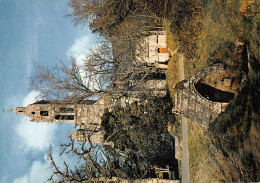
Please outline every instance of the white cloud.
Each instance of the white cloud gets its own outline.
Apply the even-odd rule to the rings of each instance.
[[[93,40],[91,40],[91,36],[89,35],[87,36],[85,36],[75,39],[74,44],[68,49],[66,54],[67,54],[68,57],[72,57],[71,56],[75,58],[78,64],[84,63],[83,62],[83,60],[87,51],[93,46]]]
[[[14,179],[13,183],[41,183],[46,182],[49,178],[53,171],[51,164],[47,157],[47,155],[45,155],[44,158],[44,162],[39,161],[35,161],[33,162],[31,167],[27,173],[24,176]],[[69,157],[61,158],[59,155],[58,149],[53,149],[52,155],[55,162],[57,166],[63,170],[64,166],[63,160],[64,161],[69,162]]]
[[[39,151],[43,151],[47,149],[48,149],[49,145],[53,142],[55,133],[56,130],[58,125],[53,123],[49,123],[41,122],[42,123],[30,122],[30,121],[28,117],[23,116],[21,120],[18,124],[15,129],[17,133],[21,138],[18,141],[20,148],[24,149],[26,151],[34,150]],[[35,97],[39,95],[40,93],[36,91],[32,91],[24,98],[23,102],[23,106],[27,106],[29,104],[34,102],[35,101]]]
[[[80,68],[83,66],[84,66],[84,62],[85,56],[91,47],[93,47],[96,42],[95,41],[93,38],[96,38],[90,35],[86,35],[88,36],[83,36],[76,39],[75,40],[73,44],[67,51],[67,53],[66,53],[68,57],[74,57],[76,61],[76,62]],[[85,71],[80,69],[81,76],[84,81],[83,81],[87,86],[88,84],[88,78],[86,77],[86,73]]]
[[[24,177],[18,178],[13,181],[13,183],[28,183],[29,182],[28,179],[29,179],[27,173]]]
[[[35,101],[41,99],[36,97],[40,96],[40,92],[38,91],[32,90],[34,91],[32,91],[28,94],[27,95],[24,99],[23,102],[23,106],[27,106],[27,105],[32,103],[35,102]]]
[[[40,123],[30,122],[30,121],[27,117],[23,117],[19,124],[17,125],[16,130],[17,134],[22,138],[20,139],[19,140],[20,148],[26,148],[23,150],[28,151],[33,150],[42,151],[46,150],[53,141],[54,139],[55,132],[58,126],[57,124],[47,123],[42,122]]]
[[[46,161],[43,163],[39,161],[34,161],[31,168],[28,173],[27,173],[22,177],[18,178],[13,181],[13,183],[41,183],[46,182],[51,174],[51,172],[50,165]]]

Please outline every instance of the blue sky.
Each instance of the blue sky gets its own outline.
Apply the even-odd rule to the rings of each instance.
[[[46,154],[50,145],[58,148],[58,144],[67,140],[66,133],[74,131],[72,124],[66,124],[62,125],[43,123],[31,123],[27,117],[8,112],[9,109],[26,105],[32,102],[39,92],[31,90],[29,78],[31,77],[33,70],[32,62],[35,61],[39,63],[48,65],[55,64],[58,59],[67,60],[71,55],[78,59],[82,58],[89,48],[95,44],[97,37],[91,33],[87,27],[74,27],[70,20],[66,15],[70,12],[67,6],[68,0],[0,0],[0,93],[0,110],[4,108],[6,112],[0,112],[0,146],[1,150],[0,163],[0,183],[11,183],[44,182],[49,173],[49,165],[46,159]],[[57,151],[53,151],[56,157]]]

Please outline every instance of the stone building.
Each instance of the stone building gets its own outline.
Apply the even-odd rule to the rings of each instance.
[[[150,95],[159,96],[166,94],[166,87],[165,83],[160,81],[148,80],[144,86],[144,91],[134,90],[129,89],[129,86],[125,88],[120,85],[114,88],[110,88],[110,94],[103,95],[103,97],[98,100],[88,100],[78,103],[74,103],[69,101],[49,100],[41,100],[31,104],[25,107],[18,107],[15,109],[11,109],[10,112],[14,112],[17,114],[23,114],[30,118],[30,122],[49,122],[66,123],[70,122],[75,124],[75,128],[79,127],[81,128],[67,135],[78,141],[98,143],[107,144],[104,140],[104,135],[101,129],[101,119],[106,109],[111,109],[114,105],[119,105],[123,107],[136,101],[140,101],[140,95],[144,92]]]
[[[88,130],[79,129],[73,132],[68,134],[68,136],[77,141],[85,142],[89,142],[89,141],[94,143],[105,144],[104,140],[104,136],[103,132],[99,129],[98,128],[95,130],[96,129]]]
[[[81,129],[69,134],[68,135],[76,140],[85,141],[91,140],[91,142],[96,143],[103,143],[103,134],[101,131],[101,118],[104,112],[105,108],[109,108],[109,101],[104,97],[98,100],[89,100],[79,103],[74,103],[66,101],[50,100],[41,100],[29,105],[26,107],[18,107],[15,109],[9,111],[18,114],[23,114],[30,118],[32,122],[52,122],[65,123],[70,122],[75,124],[75,127],[79,126]],[[83,140],[83,136],[87,137],[91,135],[91,139],[86,138]],[[83,129],[89,133],[83,133]]]
[[[151,97],[164,97],[166,94],[166,80],[158,79],[153,79],[149,78],[148,80],[144,79],[143,81],[137,80],[130,80],[126,79],[122,80],[119,80],[113,83],[110,87],[111,92],[110,93],[113,99],[116,99],[116,103],[120,104],[121,106],[125,106],[126,104],[130,104],[136,101],[140,101],[140,97],[143,95]]]
[[[239,90],[241,79],[241,73],[235,68],[230,67],[226,67],[222,64],[215,64],[184,80],[175,85],[175,107],[173,110],[174,113],[181,113],[181,114],[204,127],[208,128],[210,122],[217,118],[220,113],[224,112],[230,100],[232,100],[236,95],[238,88]]]
[[[122,95],[122,91],[120,89],[121,86],[114,88],[109,89],[114,91],[104,96],[98,100],[88,100],[78,103],[74,103],[69,101],[49,100],[40,100],[33,103],[25,107],[18,107],[15,109],[11,109],[10,112],[14,112],[17,114],[23,114],[30,118],[30,122],[46,122],[69,123],[74,123],[76,128],[81,128],[67,135],[78,141],[100,143],[107,145],[109,144],[104,141],[104,134],[101,128],[101,118],[104,113],[106,108],[109,109],[116,105],[125,106],[139,100],[141,94],[145,91],[132,90],[128,88],[125,92],[126,95]],[[152,80],[148,80],[144,86],[145,90],[154,96],[159,95],[166,94],[166,89],[164,83],[158,82]]]
[[[106,108],[110,108],[115,105],[125,106],[139,100],[143,95],[155,97],[162,97],[166,95],[166,80],[161,78],[155,77],[156,73],[149,73],[151,69],[149,68],[166,69],[168,64],[169,56],[166,47],[166,31],[151,31],[149,36],[145,37],[140,43],[139,47],[136,52],[136,58],[139,63],[144,62],[140,65],[145,65],[148,71],[141,69],[141,72],[133,77],[122,73],[122,77],[119,73],[116,79],[109,85],[109,95],[104,95],[100,100],[89,100],[78,103],[74,103],[66,101],[50,100],[41,100],[29,105],[26,107],[18,107],[11,111],[17,114],[23,114],[30,118],[32,122],[52,122],[65,123],[70,122],[75,124],[75,128],[80,126],[80,129],[68,134],[68,135],[76,140],[85,142],[90,140],[92,142],[105,144],[103,137],[103,133],[101,130],[101,118],[103,115]]]
[[[142,40],[140,42],[136,49],[136,57],[137,61],[142,62],[146,65],[152,67],[163,69],[167,69],[168,68],[169,54],[167,50],[166,39],[166,31],[150,31],[150,35],[146,37]]]

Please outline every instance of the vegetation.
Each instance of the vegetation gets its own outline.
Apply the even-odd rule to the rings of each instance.
[[[171,97],[173,100],[175,96],[174,95],[174,91],[173,86],[179,82],[180,81],[179,72],[180,74],[179,67],[179,55],[178,53],[174,55],[173,55],[170,59],[168,63],[168,67],[166,76],[167,80],[167,83],[168,89],[170,92]]]
[[[148,35],[150,30],[157,30],[161,28],[161,22],[148,11],[146,3],[136,0],[118,1],[114,0],[110,1],[106,0],[101,1],[91,0],[87,1],[83,0],[71,0],[69,4],[73,11],[69,16],[73,19],[75,25],[80,24],[88,24],[93,33],[99,33],[103,38],[95,48],[90,50],[82,63],[77,63],[74,57],[70,59],[69,64],[61,61],[59,65],[52,67],[48,67],[36,65],[36,69],[35,74],[32,79],[33,86],[37,89],[41,91],[45,98],[63,99],[77,103],[83,102],[87,100],[95,99],[109,94],[117,99],[121,97],[131,97],[127,91],[131,88],[131,91],[144,91],[146,81],[150,78],[154,79],[159,73],[147,68],[139,62],[136,62],[136,47],[140,45],[141,40],[144,36]],[[112,148],[108,147],[103,147],[96,144],[79,143],[72,141],[68,144],[62,144],[61,156],[68,154],[76,157],[79,161],[78,166],[72,167],[68,162],[64,162],[64,166],[58,166],[54,157],[50,151],[49,158],[54,171],[50,179],[52,181],[69,182],[100,182],[119,181],[127,179],[135,179],[151,177],[155,177],[154,168],[168,165],[172,171],[177,165],[173,156],[174,152],[173,139],[167,131],[167,122],[174,122],[174,117],[171,111],[171,104],[167,99],[149,100],[147,96],[141,97],[145,93],[149,96],[150,92],[140,93],[141,104],[134,103],[128,108],[119,107],[106,112],[103,118],[102,124],[106,133],[105,136],[106,140],[114,143],[116,151]],[[175,176],[179,175],[175,170]],[[107,86],[109,82],[111,85]]]
[[[167,124],[174,121],[174,116],[171,112],[171,104],[168,99],[157,99],[153,100],[149,100],[144,104],[139,104],[136,102],[132,104],[127,108],[117,107],[110,112],[108,111],[105,113],[102,119],[102,125],[106,133],[105,138],[108,140],[113,142],[116,148],[123,151],[127,150],[143,151],[155,149],[163,138],[165,138],[161,135],[167,133]]]
[[[199,164],[203,161],[204,157],[206,160],[206,158],[210,159],[211,155],[211,149],[213,148],[211,142],[211,140],[208,134],[204,129],[193,122],[189,120],[188,125],[188,137],[189,154],[190,174],[190,179],[194,181],[196,174],[197,170],[199,170]]]
[[[257,14],[257,8],[259,5],[256,0],[251,2],[250,7],[254,13],[241,13],[241,8],[244,2],[238,0],[228,1],[196,1],[188,0],[186,1],[164,1],[171,10],[166,12],[166,28],[171,36],[172,42],[177,45],[178,51],[184,54],[185,58],[185,68],[187,72],[190,75],[210,64],[217,62],[223,62],[231,65],[237,62],[234,52],[234,44],[236,40],[247,42],[250,42],[250,49],[255,57],[260,54],[257,51],[257,42],[259,42],[259,34],[258,30],[259,26],[259,14]],[[172,49],[172,45],[168,44],[171,49]]]
[[[112,32],[115,27],[119,24],[124,21],[125,17],[129,14],[130,14],[130,11],[135,9],[135,7],[133,1],[122,1],[124,0],[118,1],[114,0],[110,1],[106,0],[102,1],[88,0],[90,1],[78,0],[71,0],[69,4],[69,5],[73,10],[73,11],[70,15],[73,19],[75,25],[80,24],[88,24],[92,32],[98,32],[103,35],[104,34],[108,34]]]
[[[69,4],[73,11],[69,16],[71,17],[75,25],[82,24],[87,24],[93,32],[99,32],[102,36],[107,38],[113,36],[124,35],[130,33],[130,30],[134,35],[143,34],[142,32],[146,31],[153,27],[153,26],[158,25],[155,17],[151,15],[150,11],[148,11],[145,5],[142,1],[134,0],[104,0],[100,1],[90,0],[87,1],[83,0],[71,0]]]
[[[259,158],[258,154],[259,140],[259,127],[258,123],[259,119],[259,71],[259,32],[260,23],[259,18],[259,3],[256,1],[219,1],[172,1],[172,11],[166,11],[166,17],[167,21],[165,26],[167,31],[169,48],[173,50],[177,47],[179,52],[182,52],[185,56],[185,76],[187,77],[210,64],[217,62],[221,62],[231,66],[235,66],[239,69],[247,73],[247,61],[251,64],[249,66],[248,81],[247,85],[227,109],[210,127],[208,132],[191,122],[189,124],[189,139],[190,159],[191,181],[203,181],[207,182],[216,181],[259,181],[259,173],[255,170],[259,169]],[[174,95],[172,87],[178,80],[178,56],[173,55],[169,63],[169,68],[167,72],[167,83],[173,97]],[[243,53],[236,54],[235,49],[235,45],[236,41],[245,42],[246,46]],[[182,10],[182,5],[188,3],[190,8]],[[250,56],[249,60],[247,59],[246,48]]]
[[[105,132],[105,138],[108,142],[112,142],[114,144],[114,148],[127,154],[130,153],[137,153],[142,155],[151,165],[161,167],[168,165],[175,170],[175,176],[178,176],[177,169],[177,163],[173,156],[174,152],[174,148],[173,139],[168,132],[167,127],[168,122],[174,123],[174,116],[171,112],[171,102],[166,98],[163,99],[149,100],[144,104],[133,103],[127,108],[118,107],[114,109],[110,112],[108,111],[103,115],[102,120],[102,126]]]
[[[144,160],[140,161],[141,157],[137,154],[124,154],[123,156],[110,147],[104,147],[100,144],[86,143],[77,142],[72,139],[70,140],[72,141],[66,144],[61,144],[60,157],[53,156],[51,147],[49,153],[48,158],[53,169],[53,172],[48,181],[57,182],[119,182],[129,180],[134,180],[154,176],[154,169]],[[69,156],[71,160],[64,161],[61,163],[59,163],[58,158],[67,157],[65,156]],[[72,160],[77,161],[77,163],[73,165]]]
[[[140,89],[144,84],[145,80],[143,76],[149,76],[155,74],[151,72],[147,74],[144,66],[136,62],[135,52],[136,46],[144,36],[148,35],[150,30],[158,30],[161,26],[161,18],[165,18],[164,25],[167,31],[167,43],[172,56],[169,62],[167,74],[168,89],[173,92],[172,86],[179,81],[179,70],[178,65],[179,53],[184,54],[185,76],[187,77],[210,64],[217,62],[221,62],[231,66],[235,66],[246,73],[245,66],[249,60],[248,76],[249,80],[247,85],[221,116],[210,126],[209,131],[205,132],[202,128],[190,122],[189,137],[191,181],[259,181],[259,147],[259,102],[259,67],[260,63],[259,46],[259,17],[257,1],[253,1],[244,8],[245,4],[239,0],[217,0],[211,1],[197,0],[162,0],[158,1],[138,0],[71,0],[69,4],[73,11],[70,15],[75,24],[88,24],[92,32],[99,33],[105,39],[98,51],[92,50],[87,56],[83,67],[77,66],[73,57],[69,66],[63,63],[54,71],[38,65],[38,73],[33,79],[36,88],[42,89],[43,93],[48,96],[55,94],[61,98],[79,102],[111,91],[121,87],[104,88],[109,81],[113,81],[114,86],[121,84],[123,86],[135,83],[134,87]],[[152,166],[160,166],[171,165],[173,170],[177,169],[173,158],[174,148],[171,137],[168,132],[167,123],[175,121],[175,117],[171,113],[172,103],[166,99],[149,100],[143,99],[142,103],[134,103],[126,107],[117,107],[105,113],[102,119],[102,126],[105,132],[105,141],[112,142],[117,151],[107,147],[96,150],[97,146],[86,147],[84,143],[80,151],[73,143],[64,146],[62,152],[71,152],[79,156],[84,163],[74,170],[70,169],[66,162],[63,171],[57,166],[51,154],[50,159],[54,168],[53,176],[60,176],[62,181],[120,181],[111,178],[141,178],[153,176]],[[245,42],[250,57],[247,61],[245,54],[234,54],[237,42]],[[179,126],[176,126],[174,134],[179,134]],[[123,96],[128,94],[120,90]],[[82,68],[85,74],[82,79]],[[127,91],[128,87],[122,90]],[[99,156],[97,152],[102,152]]]
[[[102,118],[102,126],[105,131],[105,138],[107,142],[113,142],[115,147],[107,146],[103,146],[99,144],[77,142],[72,139],[69,143],[61,145],[60,156],[70,156],[79,161],[75,167],[69,162],[64,161],[63,165],[57,164],[57,160],[52,154],[51,149],[48,157],[54,170],[49,180],[56,182],[103,182],[107,182],[133,180],[156,177],[155,171],[155,167],[162,167],[169,166],[170,171],[174,172],[170,179],[178,177],[178,166],[177,162],[174,158],[174,149],[173,138],[168,134],[167,127],[168,120],[173,123],[174,117],[171,111],[171,103],[168,98],[149,100],[145,105],[134,103],[126,108],[120,107],[114,108],[111,112],[107,111]],[[89,136],[85,138],[91,138]]]
[[[260,136],[258,133],[260,129],[259,122],[258,124],[260,118],[259,113],[260,105],[259,100],[260,102],[260,86],[259,79],[251,78],[238,96],[228,107],[225,113],[221,114],[219,118],[215,122],[210,125],[210,130],[214,136],[214,141],[215,146],[219,148],[225,156],[233,162],[233,166],[239,171],[243,172],[243,177],[241,174],[239,178],[242,181],[255,181],[260,179],[260,174],[256,172],[258,172],[260,162],[259,155],[259,145]]]
[[[78,102],[89,99],[92,97],[102,96],[104,93],[108,93],[107,84],[110,80],[113,73],[113,65],[114,61],[111,54],[112,48],[108,41],[100,40],[99,45],[94,49],[90,50],[88,54],[85,57],[84,63],[77,63],[76,58],[71,58],[68,63],[62,61],[57,65],[50,67],[35,64],[35,71],[33,77],[30,79],[35,90],[40,90],[44,98],[52,99],[51,98],[71,101]]]

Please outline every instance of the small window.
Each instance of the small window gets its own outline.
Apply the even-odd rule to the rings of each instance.
[[[100,124],[96,123],[90,123],[88,124],[98,126]]]
[[[61,113],[74,113],[74,108],[71,108],[61,107],[60,110]]]
[[[43,116],[48,116],[48,111],[40,111],[40,115]]]
[[[55,118],[57,120],[74,120],[74,115],[56,115]]]
[[[35,114],[35,112],[30,112],[33,114]]]
[[[22,113],[24,111],[19,111],[17,112]]]
[[[158,48],[158,53],[168,53],[168,52],[167,48]]]

